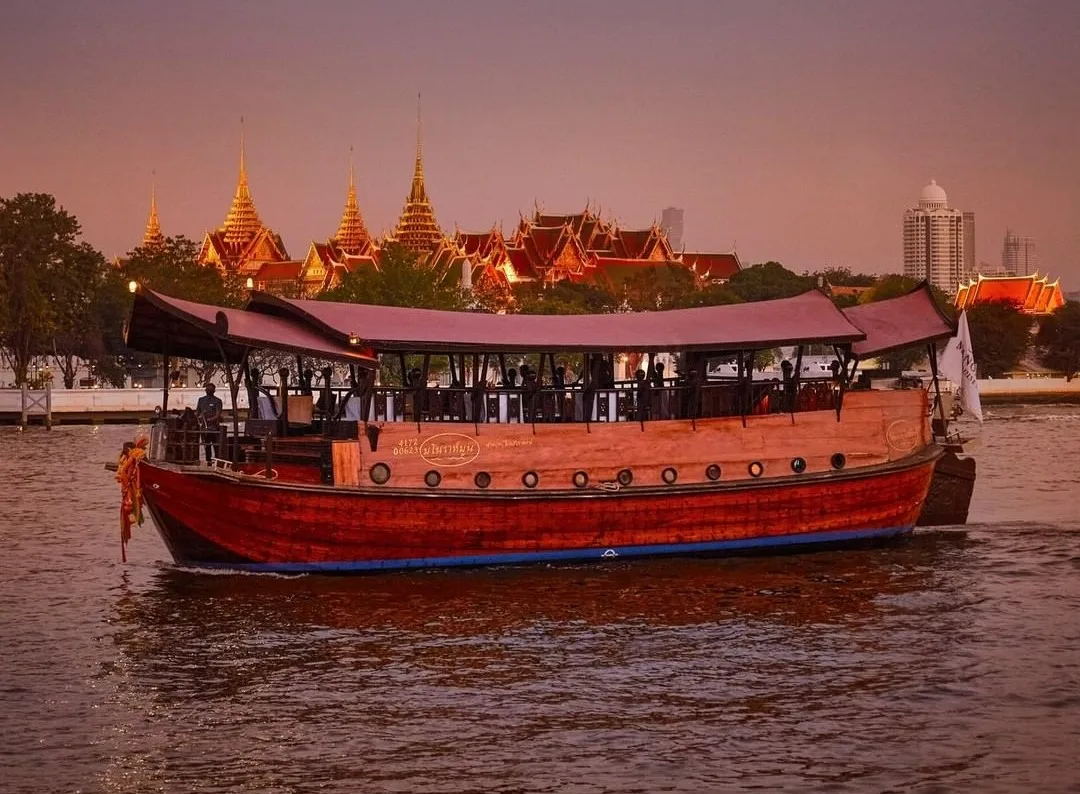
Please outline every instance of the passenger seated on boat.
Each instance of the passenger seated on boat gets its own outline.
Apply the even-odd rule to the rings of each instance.
[[[648,380],[645,371],[641,369],[637,369],[635,373],[635,418],[639,421],[647,420],[649,412],[651,399],[651,385]]]
[[[537,421],[540,417],[538,416],[539,410],[539,403],[538,398],[540,387],[540,382],[536,372],[527,367],[527,365],[523,365],[522,369],[524,373],[522,387],[524,394],[526,417],[526,421]]]
[[[796,397],[794,393],[793,363],[786,359],[781,362],[781,366],[783,382],[783,411],[790,412],[794,410]]]
[[[519,387],[517,383],[518,373],[515,368],[510,368],[506,373],[505,379],[502,385],[502,388],[510,390],[518,389]]]
[[[567,419],[566,402],[566,379],[565,368],[559,365],[555,370],[552,379],[552,387],[556,392],[554,402],[554,415],[560,419]]]

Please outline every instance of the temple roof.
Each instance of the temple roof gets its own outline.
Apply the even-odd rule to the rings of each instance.
[[[723,253],[683,252],[679,257],[683,264],[693,269],[700,278],[728,280],[742,269],[740,261],[735,252]]]
[[[1065,301],[1058,281],[1049,282],[1047,277],[1040,277],[1036,274],[1022,276],[979,276],[965,285],[960,285],[953,303],[957,309],[964,310],[983,303],[1002,301],[1014,303],[1026,314],[1037,315],[1049,314],[1064,305]]]

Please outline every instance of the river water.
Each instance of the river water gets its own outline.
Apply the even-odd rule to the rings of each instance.
[[[979,479],[967,528],[927,531],[883,549],[750,559],[615,562],[607,565],[398,574],[352,578],[213,575],[174,569],[150,522],[135,531],[127,564],[120,563],[117,487],[103,467],[136,427],[70,427],[0,431],[0,792],[357,792],[546,791],[553,792],[770,791],[1063,792],[1080,790],[1080,408],[1063,406],[991,407],[978,449]]]

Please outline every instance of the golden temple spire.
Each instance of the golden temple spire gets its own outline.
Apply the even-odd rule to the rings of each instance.
[[[427,195],[423,169],[422,150],[422,122],[419,92],[417,102],[417,123],[416,158],[410,192],[393,234],[394,238],[408,249],[417,253],[427,253],[443,236],[435,218],[433,208]]]
[[[235,195],[223,228],[225,242],[235,244],[245,244],[262,229],[262,223],[258,215],[248,184],[246,170],[243,125],[243,116],[241,119],[240,152],[239,177]]]
[[[421,96],[418,92],[417,103],[416,156],[411,190],[409,198],[410,202],[426,202],[427,198],[424,180],[422,154],[422,128],[421,105]]]
[[[334,240],[342,250],[349,254],[358,255],[370,238],[364,222],[357,198],[353,160],[353,151],[351,146],[350,151],[348,174],[348,187],[347,198],[343,214]]]
[[[161,230],[156,203],[156,178],[152,179],[150,211],[143,239],[141,243],[142,247],[156,247],[164,244],[165,238]]]

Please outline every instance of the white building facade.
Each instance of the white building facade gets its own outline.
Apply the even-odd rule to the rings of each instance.
[[[965,213],[949,207],[946,192],[932,179],[921,193],[918,206],[904,211],[904,276],[920,280],[925,279],[949,295],[955,294],[960,283],[965,277]],[[974,213],[967,213],[969,228],[974,228]]]

